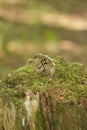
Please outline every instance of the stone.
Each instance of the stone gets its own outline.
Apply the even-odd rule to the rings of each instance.
[[[55,72],[55,65],[53,61],[53,59],[46,55],[42,54],[36,54],[34,57],[34,61],[36,69],[38,73],[43,73],[53,76]]]

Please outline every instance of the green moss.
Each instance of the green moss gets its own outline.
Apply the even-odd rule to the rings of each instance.
[[[15,101],[19,101],[18,98],[22,99],[20,101],[20,102],[23,101],[22,97],[24,96],[20,90],[20,88],[21,86],[25,88],[26,91],[26,89],[30,89],[34,92],[40,91],[39,92],[47,90],[49,91],[50,88],[54,87],[57,89],[64,90],[62,89],[67,89],[67,93],[65,98],[67,98],[64,100],[69,100],[74,99],[74,100],[85,97],[86,99],[87,95],[87,73],[84,66],[82,64],[78,63],[69,63],[63,60],[63,58],[59,57],[58,57],[54,59],[56,66],[55,65],[56,71],[54,77],[51,77],[47,75],[39,74],[37,73],[33,64],[34,63],[31,63],[22,67],[17,70],[12,72],[6,76],[6,77],[1,80],[0,87],[0,96],[2,97],[6,97],[8,100],[9,98],[13,101],[17,104],[17,105],[21,103]]]
[[[25,92],[29,89],[33,91],[33,93],[39,92],[39,107],[36,115],[35,122],[35,130],[47,130],[51,129],[51,127],[56,130],[64,129],[65,130],[77,130],[78,127],[82,130],[86,130],[87,128],[87,119],[86,106],[85,102],[87,99],[87,73],[84,66],[82,64],[78,63],[71,63],[64,61],[64,59],[60,57],[56,57],[54,60],[55,64],[55,70],[56,70],[54,75],[52,78],[50,75],[40,74],[37,73],[33,62],[30,63],[10,73],[6,76],[0,81],[0,106],[1,104],[0,111],[0,115],[1,119],[0,122],[0,129],[2,130],[4,126],[4,123],[2,119],[3,108],[8,110],[8,107],[10,111],[12,108],[13,103],[15,108],[16,113],[15,122],[15,129],[18,130],[27,129],[25,130],[30,129],[31,126],[27,119],[27,114],[23,104],[26,101]],[[23,119],[25,124],[24,126],[23,124]],[[8,120],[6,120],[9,124]],[[9,112],[7,115],[8,116]],[[7,117],[5,118],[8,119]]]

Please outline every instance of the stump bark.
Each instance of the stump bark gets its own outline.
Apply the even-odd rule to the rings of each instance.
[[[10,73],[6,76],[0,81],[0,130],[87,130],[87,73],[85,69],[84,65],[83,65],[79,63],[69,63],[65,61],[60,57],[56,57],[55,59],[54,57],[55,68],[55,72],[54,76],[53,76],[42,74],[37,73],[34,66],[34,63],[32,62]]]

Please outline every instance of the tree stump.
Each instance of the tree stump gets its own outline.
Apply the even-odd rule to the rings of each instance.
[[[60,57],[52,58],[55,65],[55,74],[51,75],[47,73],[42,73],[40,70],[40,73],[37,72],[33,61],[29,62],[30,63],[10,73],[6,76],[0,81],[0,130],[87,130],[87,73],[85,69],[85,66],[79,63],[71,63],[64,61],[64,59]],[[45,63],[47,67],[47,62],[43,62]]]

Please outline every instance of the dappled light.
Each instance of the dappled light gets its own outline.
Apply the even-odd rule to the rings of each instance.
[[[11,70],[13,70],[21,65],[25,63],[27,63],[27,59],[31,56],[37,53],[40,53],[49,54],[52,56],[57,55],[55,56],[61,55],[66,59],[70,61],[76,61],[81,62],[87,65],[87,6],[86,8],[87,2],[85,1],[77,1],[73,0],[73,2],[69,0],[63,1],[57,0],[51,1],[53,0],[33,0],[27,1],[29,0],[0,0],[0,76],[2,76],[9,72]]]

